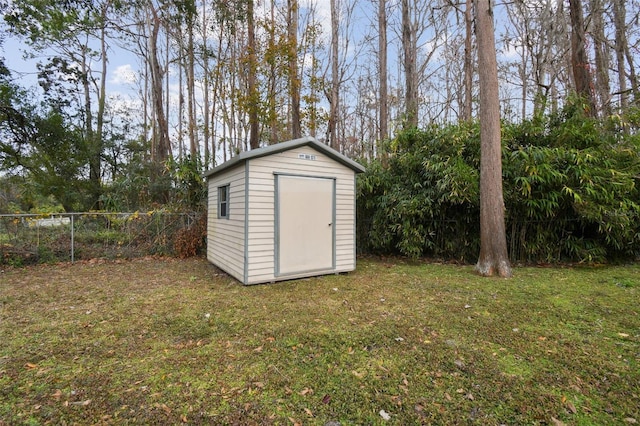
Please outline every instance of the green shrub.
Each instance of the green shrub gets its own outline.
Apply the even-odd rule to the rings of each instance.
[[[640,253],[640,138],[629,129],[638,129],[640,115],[632,111],[627,117],[615,117],[600,121],[586,117],[570,104],[563,111],[553,116],[536,118],[517,125],[503,125],[503,187],[506,211],[507,239],[512,260],[529,262],[570,261],[599,262],[618,259],[636,259]],[[411,257],[429,256],[474,261],[479,249],[479,128],[476,122],[408,131],[399,135],[391,144],[391,152],[384,165],[379,160],[369,164],[367,172],[358,177],[357,196],[359,232],[359,250],[363,252],[398,254]]]

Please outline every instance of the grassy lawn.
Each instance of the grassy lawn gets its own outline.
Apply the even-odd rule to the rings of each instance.
[[[406,424],[632,424],[640,421],[640,266],[598,267],[516,268],[512,279],[488,279],[475,276],[471,267],[363,259],[354,273],[244,288],[203,260],[143,260],[118,262],[91,262],[10,269],[0,273],[0,424],[312,424],[317,425]]]

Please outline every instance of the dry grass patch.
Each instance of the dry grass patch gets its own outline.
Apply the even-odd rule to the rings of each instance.
[[[640,266],[584,268],[519,268],[509,281],[476,277],[470,267],[361,260],[355,273],[245,288],[202,260],[140,260],[121,262],[65,264],[5,270],[0,277],[0,424],[295,424],[466,424],[625,424],[640,420],[640,319],[638,311]]]

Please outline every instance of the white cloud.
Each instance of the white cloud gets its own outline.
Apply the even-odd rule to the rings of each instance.
[[[137,78],[137,71],[134,70],[130,64],[118,66],[112,73],[111,84],[132,84],[136,82]]]

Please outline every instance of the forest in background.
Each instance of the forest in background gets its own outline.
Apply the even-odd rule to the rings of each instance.
[[[405,171],[405,179],[425,188],[429,179],[419,180],[436,163],[422,160],[406,169],[401,162],[421,151],[437,149],[443,176],[431,184],[447,190],[447,181],[473,188],[476,159],[464,176],[449,166],[466,162],[463,152],[475,152],[476,134],[460,130],[478,125],[478,79],[483,70],[477,68],[472,1],[377,0],[194,1],[26,0],[0,3],[3,20],[0,43],[5,46],[20,41],[24,54],[37,64],[37,84],[25,84],[26,79],[12,68],[13,57],[3,57],[0,66],[0,212],[124,210],[160,207],[182,209],[201,208],[204,195],[201,173],[243,151],[311,134],[346,155],[369,165],[371,171],[360,180],[359,205],[371,207],[378,190],[397,191],[390,176]],[[518,0],[494,5],[505,167],[505,186],[508,215],[548,222],[557,216],[536,210],[533,194],[561,194],[564,200],[539,201],[574,208],[585,196],[555,175],[557,187],[549,193],[536,171],[556,168],[560,175],[567,176],[567,156],[585,157],[581,164],[605,161],[598,179],[607,180],[630,171],[628,185],[637,185],[638,175],[631,173],[637,162],[638,50],[640,46],[640,1]],[[114,93],[107,85],[113,59],[124,52],[133,59],[129,93]],[[396,241],[381,224],[370,248],[411,255],[429,253],[425,248]],[[638,192],[626,191],[628,228],[629,236],[638,230]],[[622,150],[630,155],[627,168],[609,159]],[[612,197],[600,215],[606,218],[621,201]],[[458,188],[439,193],[442,202],[456,200]],[[472,204],[465,217],[475,223],[477,216]],[[519,154],[524,168],[508,169]],[[579,178],[576,186],[591,182],[590,175]],[[420,234],[412,222],[403,232]],[[405,202],[417,204],[426,190]],[[389,181],[380,186],[371,184],[382,176]],[[432,219],[421,205],[416,212]],[[603,218],[594,224],[608,231]],[[510,195],[518,207],[511,213]],[[508,140],[512,134],[519,134],[517,143]],[[636,245],[639,232],[629,240]],[[556,164],[562,157],[566,167]]]

